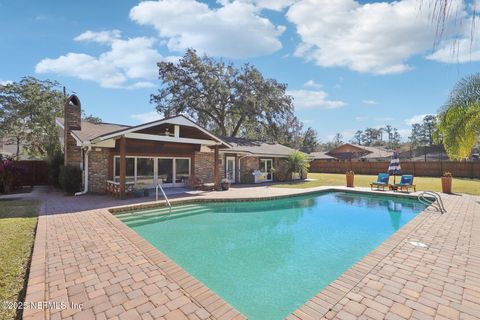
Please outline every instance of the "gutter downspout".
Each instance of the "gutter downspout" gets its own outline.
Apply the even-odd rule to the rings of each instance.
[[[80,196],[86,194],[88,191],[88,167],[88,155],[91,150],[91,146],[90,145],[86,147],[85,155],[84,172],[84,190],[80,192],[75,193],[75,196]]]

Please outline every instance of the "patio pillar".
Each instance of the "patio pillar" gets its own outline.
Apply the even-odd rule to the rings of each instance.
[[[126,183],[126,139],[124,135],[120,137],[120,191],[120,199],[125,199]]]
[[[218,190],[219,184],[219,167],[218,163],[219,157],[219,149],[218,145],[215,145],[214,150],[214,184],[215,190]]]

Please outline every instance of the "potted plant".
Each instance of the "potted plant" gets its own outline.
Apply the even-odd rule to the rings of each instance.
[[[452,176],[451,172],[444,172],[441,178],[442,188],[442,192],[445,193],[452,193]]]
[[[145,197],[151,196],[150,195],[150,189],[148,188],[144,188],[143,191]]]
[[[230,181],[227,179],[222,179],[221,184],[221,189],[224,190],[229,190],[230,185]]]
[[[348,170],[347,172],[346,170],[346,186],[349,187],[354,187],[354,172],[352,170]]]

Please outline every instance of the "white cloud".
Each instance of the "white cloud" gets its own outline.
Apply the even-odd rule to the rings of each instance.
[[[254,0],[252,1],[257,7],[261,8],[268,9],[276,11],[280,11],[289,6],[297,1],[298,0]]]
[[[394,118],[390,117],[379,117],[375,118],[376,121],[380,121],[385,122],[394,120]]]
[[[410,136],[411,132],[411,129],[398,129],[398,133],[400,134],[402,142],[403,141],[407,141],[409,136]]]
[[[432,12],[435,6],[425,6],[421,8],[418,0],[407,0],[387,2],[379,2],[362,4],[354,0],[339,0],[333,1],[311,0],[302,0],[291,6],[287,13],[288,20],[296,25],[297,31],[301,38],[301,42],[297,48],[295,54],[315,62],[318,66],[329,67],[346,67],[352,70],[376,74],[388,74],[404,72],[412,68],[408,63],[408,59],[416,55],[422,54],[431,48],[435,40],[435,27],[432,21]],[[463,0],[453,0],[449,9],[449,17],[446,22],[447,27],[452,24],[452,20],[463,15]]]
[[[132,89],[150,87],[155,85],[149,81],[157,78],[157,68],[156,63],[163,60],[174,59],[174,57],[163,57],[154,47],[156,40],[152,38],[140,37],[125,39],[121,39],[118,30],[111,31],[95,32],[89,31],[85,32],[75,38],[76,41],[92,41],[108,45],[110,50],[102,53],[98,57],[83,53],[75,53],[71,52],[54,59],[46,58],[40,61],[36,66],[35,71],[38,73],[53,73],[98,82],[102,87],[115,88],[128,88]]]
[[[429,55],[427,59],[445,63],[466,63],[476,61],[480,61],[480,33],[475,28],[472,33],[472,18],[466,20],[460,28],[458,35],[455,39],[446,39],[440,43],[436,51]]]
[[[0,85],[5,85],[13,83],[13,81],[9,80],[1,80],[0,78]]]
[[[345,143],[346,142],[350,140],[354,137],[355,133],[355,130],[348,129],[350,130],[345,130],[340,132],[340,134],[342,135],[342,139]],[[334,138],[336,134],[329,134],[331,135],[327,135],[326,138],[327,141],[332,141]]]
[[[75,41],[91,41],[101,43],[111,43],[121,37],[121,32],[118,30],[113,30],[96,32],[92,31],[89,30],[81,34],[74,38]]]
[[[372,105],[376,105],[377,103],[376,101],[372,100],[363,100],[362,102],[363,104]]]
[[[151,112],[142,113],[138,114],[133,114],[130,116],[131,118],[140,122],[143,123],[149,122],[161,119],[163,118],[159,113],[155,111],[151,111]]]
[[[194,48],[200,52],[215,56],[234,58],[245,58],[270,54],[280,49],[282,45],[278,38],[284,31],[286,27],[273,25],[270,20],[261,16],[261,9],[248,1],[221,1],[221,7],[213,9],[206,4],[193,0],[161,0],[157,1],[143,1],[131,9],[130,18],[141,25],[150,25],[156,29],[160,38],[165,39],[166,46],[172,51],[182,52],[188,48]]]
[[[359,116],[355,117],[355,120],[358,121],[364,121],[369,119],[369,117],[367,116]]]
[[[294,97],[294,105],[296,109],[316,108],[323,109],[331,109],[340,108],[346,105],[346,103],[342,101],[336,100],[327,100],[328,95],[325,91],[319,90],[291,90],[286,93]]]
[[[424,117],[428,115],[429,114],[418,114],[420,115],[415,115],[412,117],[408,119],[405,119],[405,123],[410,126],[414,124],[421,123],[423,121]]]
[[[308,81],[304,83],[305,88],[306,87],[309,87],[317,89],[319,89],[323,87],[323,85],[317,83],[313,80],[308,80]]]

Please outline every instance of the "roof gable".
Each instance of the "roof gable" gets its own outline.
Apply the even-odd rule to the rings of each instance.
[[[82,120],[82,130],[72,130],[72,134],[78,142],[91,142],[96,143],[118,137],[122,135],[141,132],[147,132],[155,127],[167,124],[183,126],[184,127],[193,128],[199,132],[200,140],[212,140],[225,146],[230,148],[230,145],[212,133],[196,124],[195,122],[182,115],[161,119],[135,126],[131,126],[106,123],[93,123]],[[57,118],[57,124],[63,128],[64,126],[64,120],[60,118]]]
[[[223,140],[228,142],[232,147],[229,151],[235,152],[248,153],[253,155],[274,156],[286,157],[295,151],[295,150],[289,147],[276,143],[256,140],[252,140],[244,138],[234,137],[222,137]]]

